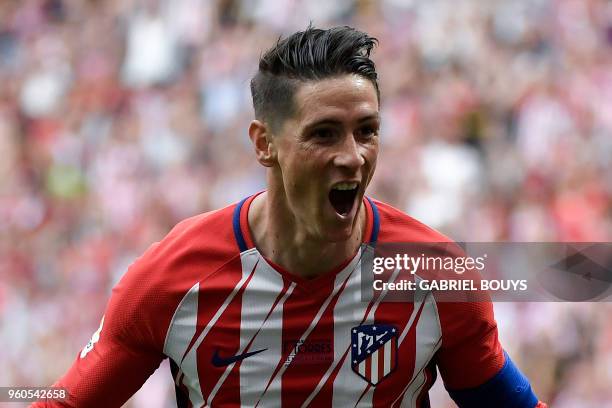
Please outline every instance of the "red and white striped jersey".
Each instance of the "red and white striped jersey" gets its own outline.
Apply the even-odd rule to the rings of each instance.
[[[379,297],[361,300],[361,250],[337,269],[312,280],[302,279],[274,264],[259,253],[250,236],[247,219],[251,197],[237,204],[183,221],[132,265],[115,289],[99,329],[68,371],[55,385],[67,387],[72,405],[79,406],[119,406],[132,395],[165,358],[170,358],[179,406],[306,407],[352,407],[429,406],[427,394],[434,381],[437,365],[448,388],[459,389],[478,386],[494,376],[503,366],[504,360],[490,303],[437,303],[431,293],[419,293],[411,303],[381,302]],[[447,238],[388,205],[366,198],[367,226],[363,242],[447,242]]]

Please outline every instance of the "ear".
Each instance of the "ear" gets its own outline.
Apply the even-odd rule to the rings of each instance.
[[[272,135],[267,125],[259,120],[253,120],[248,128],[249,136],[255,149],[257,159],[259,163],[266,167],[272,167],[276,161],[276,149],[272,140]]]

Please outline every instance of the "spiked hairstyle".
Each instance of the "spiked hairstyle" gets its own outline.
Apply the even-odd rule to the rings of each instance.
[[[258,71],[251,81],[251,91],[256,118],[270,125],[273,133],[279,130],[285,120],[296,112],[293,97],[300,83],[319,80],[345,74],[356,74],[368,79],[374,86],[380,101],[380,95],[375,64],[370,58],[371,51],[377,43],[377,39],[348,26],[331,28],[326,30],[314,28],[310,25],[305,31],[299,32],[279,41],[260,58]]]

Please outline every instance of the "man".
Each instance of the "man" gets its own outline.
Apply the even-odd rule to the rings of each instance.
[[[375,296],[361,300],[361,247],[382,242],[448,242],[447,238],[388,205],[363,196],[374,173],[379,147],[379,94],[377,75],[370,54],[376,40],[347,26],[323,30],[311,28],[282,40],[262,57],[251,87],[256,119],[250,124],[249,133],[258,161],[267,168],[267,190],[228,207],[183,221],[138,259],[115,288],[101,325],[65,376],[55,384],[67,388],[70,406],[119,406],[137,390],[166,357],[170,358],[179,406],[299,407],[304,406],[429,406],[427,392],[435,380],[436,364],[450,393],[460,406],[541,407],[527,381],[500,348],[491,303],[437,303],[431,293],[415,298],[413,302],[388,303]]]

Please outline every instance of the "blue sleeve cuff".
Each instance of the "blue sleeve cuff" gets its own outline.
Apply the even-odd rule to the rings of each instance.
[[[505,361],[504,365],[498,373],[484,384],[474,388],[458,390],[448,390],[451,397],[457,404],[461,408],[497,407],[504,408],[533,408],[538,404],[538,400],[531,388],[529,381],[514,364],[504,350]]]

